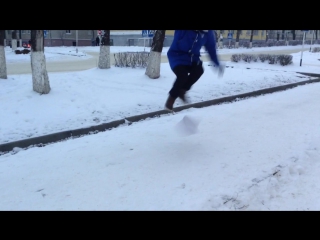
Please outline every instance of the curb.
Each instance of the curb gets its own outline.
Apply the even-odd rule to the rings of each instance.
[[[137,122],[149,118],[160,117],[161,115],[168,114],[168,110],[161,110],[140,115],[133,116],[111,122],[89,127],[65,131],[37,137],[16,141],[3,144],[0,144],[0,155],[1,155],[13,150],[16,147],[25,149],[36,146],[41,147],[53,143],[76,138],[86,135],[93,134],[101,132],[115,128],[123,124],[131,125],[132,122]],[[177,112],[187,109],[192,108],[199,108],[231,102],[262,95],[286,90],[302,85],[313,83],[320,82],[320,78],[316,78],[318,79],[313,79],[295,83],[279,86],[255,91],[247,93],[225,97],[217,99],[194,103],[181,106],[174,108],[174,111]],[[309,76],[315,76],[319,77],[319,74],[300,73]]]

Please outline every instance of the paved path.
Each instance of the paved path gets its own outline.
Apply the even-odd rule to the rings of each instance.
[[[79,60],[80,59],[73,60],[51,61],[47,61],[46,66],[48,72],[62,72],[79,71],[97,67],[98,60],[99,56],[99,52],[86,52],[87,54],[92,56],[92,58]],[[23,62],[19,63],[7,63],[7,75],[16,74],[26,74],[31,73],[31,62]],[[293,50],[274,50],[262,51],[250,52],[250,54],[258,54],[262,53],[277,54],[288,54],[295,53],[301,51],[301,49],[297,49]],[[229,61],[233,53],[229,53],[225,54],[219,54],[219,59],[222,61]],[[167,56],[165,55],[160,58],[162,63],[168,62]],[[209,61],[209,56],[202,56],[202,61]],[[111,65],[115,64],[114,63],[114,57],[112,52],[111,61]],[[243,51],[248,53],[246,50]]]

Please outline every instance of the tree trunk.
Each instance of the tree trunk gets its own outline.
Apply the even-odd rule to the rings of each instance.
[[[109,69],[110,67],[110,30],[103,30],[104,32],[104,34],[102,34],[100,44],[100,52],[99,57],[98,68],[103,69]]]
[[[292,32],[292,35],[294,41],[296,39],[296,35],[295,30],[290,31]]]
[[[94,30],[90,30],[92,31],[92,46],[93,46],[97,45],[95,43],[95,31]]]
[[[11,43],[12,49],[14,52],[17,48],[17,37],[16,30],[13,30],[12,33],[12,38]]]
[[[217,31],[218,30],[214,30],[215,37],[216,41],[216,49],[220,48],[219,47],[219,37]]]
[[[165,35],[166,30],[155,30],[154,36],[153,39],[147,66],[145,74],[150,78],[152,79],[156,79],[160,77],[161,56],[161,52],[162,52]]]
[[[8,38],[7,37],[7,30],[5,30],[4,35],[4,45],[2,46],[6,47],[8,45],[6,43]]]
[[[50,36],[50,45],[52,48],[52,30],[49,30]]]
[[[270,31],[266,30],[266,43],[268,40],[269,36],[269,32]]]
[[[65,30],[61,30],[60,35],[61,40],[62,42],[63,47],[64,45],[64,38]]]
[[[318,30],[315,30],[316,41],[317,39],[318,41]]]
[[[7,79],[6,61],[5,54],[4,43],[5,35],[5,31],[7,30],[0,30],[0,78],[3,79]]]
[[[43,30],[31,30],[31,66],[32,74],[33,86],[33,90],[41,94],[48,94],[50,91],[50,87],[49,80],[46,68],[46,62],[44,52],[44,39]]]
[[[280,35],[279,31],[277,31],[277,41],[279,41]]]
[[[240,36],[242,30],[237,30],[236,37],[235,49],[236,48],[240,47],[239,46],[239,42]]]
[[[249,48],[252,48],[252,43],[254,30],[251,30],[251,34],[250,39]]]
[[[19,47],[22,47],[22,34],[21,36],[22,31],[21,33],[22,30],[19,30]]]
[[[220,29],[219,36],[219,45],[218,46],[219,48],[223,48],[223,38],[221,37],[222,35],[222,33]]]
[[[284,40],[285,32],[285,30],[282,30],[282,40]]]

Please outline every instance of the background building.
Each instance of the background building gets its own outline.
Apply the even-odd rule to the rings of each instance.
[[[95,46],[96,42],[95,41],[101,30],[46,30],[46,33],[44,41],[44,45],[48,47],[51,46]],[[110,44],[116,46],[151,46],[152,38],[142,36],[142,30],[110,30]],[[266,41],[266,39],[281,40],[292,40],[293,38],[292,30],[254,30],[253,35],[253,41]],[[18,42],[18,46],[22,46],[22,44],[27,44],[31,38],[30,34],[30,30],[16,30]],[[233,42],[235,39],[237,30],[216,30],[217,36],[221,33],[225,42],[228,38],[228,33],[233,33]],[[166,35],[164,43],[165,47],[170,45],[173,39],[174,30],[166,30]],[[240,39],[239,41],[246,41],[250,39],[252,30],[241,30]],[[314,39],[318,39],[318,34],[315,34],[315,30],[310,30],[306,35],[306,40]],[[12,30],[6,30],[6,45],[11,45]],[[303,36],[303,32],[300,30],[295,30],[295,40],[302,40]]]

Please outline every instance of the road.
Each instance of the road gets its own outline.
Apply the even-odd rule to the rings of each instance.
[[[92,58],[79,60],[79,59],[65,61],[47,61],[46,66],[48,72],[62,72],[79,71],[97,67],[98,60],[99,56],[99,52],[86,52],[87,54],[92,56]],[[18,74],[27,74],[31,73],[31,62],[23,62],[19,63],[7,63],[7,75]],[[264,54],[262,53],[269,54],[289,54],[299,52],[302,50],[300,49],[293,49],[289,50],[274,50],[262,51],[250,52],[250,54]],[[231,55],[234,53],[228,53],[226,54],[219,54],[219,59],[222,61],[230,61]],[[160,58],[162,63],[168,62],[167,56],[164,55]],[[202,61],[209,61],[209,57],[207,55],[202,57]],[[111,65],[115,64],[114,63],[114,58],[112,52],[111,61]],[[244,50],[245,53],[249,51]]]

